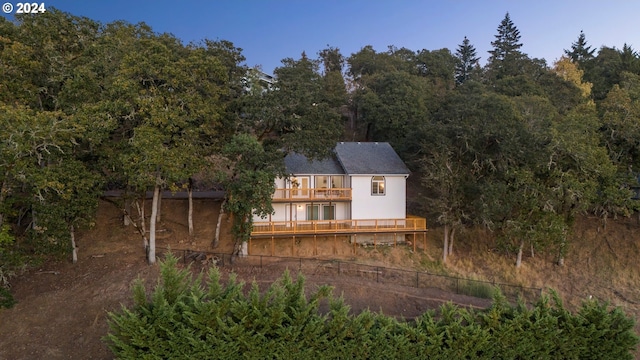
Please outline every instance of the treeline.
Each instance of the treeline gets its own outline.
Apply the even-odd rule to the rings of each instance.
[[[99,199],[106,189],[124,190],[124,200],[115,204],[122,209],[126,222],[135,226],[141,234],[150,264],[155,262],[155,225],[160,216],[161,189],[192,191],[195,178],[200,183],[224,188],[226,192],[225,209],[232,214],[237,241],[246,240],[251,228],[252,211],[267,215],[272,211],[270,199],[274,189],[274,177],[284,172],[283,157],[287,152],[296,151],[311,157],[325,157],[343,132],[338,110],[330,107],[324,79],[320,74],[317,63],[305,57],[298,60],[286,59],[275,73],[278,79],[277,91],[267,91],[272,85],[260,81],[260,72],[247,67],[241,50],[228,41],[203,40],[196,43],[184,44],[172,35],[155,33],[148,25],[119,22],[105,24],[52,9],[37,16],[17,16],[16,22],[0,19],[0,232],[0,268],[8,275],[11,264],[24,260],[18,254],[71,252],[76,260],[75,230],[93,225]],[[151,215],[144,213],[147,190],[154,192]],[[189,212],[190,232],[193,223]]]
[[[224,209],[232,215],[237,242],[248,239],[253,211],[265,216],[273,210],[269,201],[274,189],[274,177],[284,172],[283,156],[293,150],[317,159],[328,155],[336,141],[390,141],[421,181],[420,209],[445,227],[444,261],[452,249],[456,232],[468,225],[483,225],[495,231],[505,249],[518,254],[519,265],[524,248],[554,252],[561,263],[575,216],[586,211],[606,218],[633,213],[638,205],[631,200],[640,156],[640,58],[631,47],[591,49],[582,33],[559,60],[550,66],[542,59],[531,59],[521,51],[520,34],[508,13],[499,25],[491,51],[484,67],[470,39],[465,38],[456,50],[414,50],[392,47],[381,53],[367,45],[347,58],[334,46],[318,52],[317,58],[284,59],[275,71],[273,84],[262,81],[258,70],[247,68],[241,49],[224,39],[185,44],[170,34],[155,33],[148,25],[117,22],[106,24],[54,10],[35,16],[18,16],[16,21],[0,20],[0,270],[24,253],[75,252],[74,231],[93,224],[99,197],[107,189],[125,190],[124,202],[117,204],[139,231],[151,263],[155,261],[155,225],[160,215],[161,189],[192,191],[194,181],[221,186],[227,193]],[[144,215],[146,191],[154,191],[151,216]]]
[[[638,339],[633,331],[634,321],[617,309],[610,309],[594,300],[585,302],[574,315],[564,308],[558,296],[544,297],[530,309],[523,304],[512,305],[499,295],[494,299],[494,304],[486,310],[472,310],[445,304],[437,312],[429,311],[411,321],[400,321],[380,313],[363,312],[357,315],[349,314],[349,306],[331,296],[331,289],[325,285],[306,297],[302,274],[295,280],[287,273],[263,293],[255,283],[245,295],[244,285],[232,276],[225,286],[216,267],[210,268],[204,288],[202,278],[193,279],[190,270],[176,268],[177,258],[170,256],[161,266],[161,281],[149,297],[140,280],[134,287],[134,303],[132,308],[109,314],[110,332],[105,341],[118,359],[159,358],[186,358],[229,359],[243,358],[388,359],[535,359],[546,358],[569,359],[632,359]]]
[[[521,51],[520,33],[508,13],[499,24],[485,66],[480,66],[480,55],[466,36],[454,52],[447,49],[414,51],[390,46],[387,52],[377,52],[366,46],[346,60],[351,114],[359,134],[366,140],[391,142],[421,181],[421,195],[417,202],[423,211],[444,227],[443,262],[452,251],[455,234],[465,227],[473,225],[485,226],[494,231],[504,252],[516,255],[516,264],[520,267],[524,249],[554,254],[562,265],[576,215],[587,213],[599,216],[605,225],[608,218],[629,215],[639,207],[633,198],[640,167],[640,61],[638,53],[626,44],[621,50],[604,46],[597,51],[588,44],[584,32],[550,65],[543,59],[531,58]]]

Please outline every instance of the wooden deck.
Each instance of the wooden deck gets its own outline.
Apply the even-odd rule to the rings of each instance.
[[[326,201],[350,201],[352,198],[352,188],[303,188],[297,189],[285,188],[277,188],[272,198],[272,202],[300,202],[319,201],[317,202]]]
[[[378,219],[356,220],[331,220],[309,221],[283,221],[261,222],[254,222],[251,237],[267,237],[317,235],[348,234],[371,233],[401,233],[424,232],[427,230],[425,218],[415,217],[410,217],[403,219]]]

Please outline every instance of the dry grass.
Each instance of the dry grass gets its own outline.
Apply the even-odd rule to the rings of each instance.
[[[598,219],[586,217],[578,220],[570,239],[570,243],[564,266],[557,266],[555,252],[548,254],[537,252],[533,258],[530,251],[525,251],[521,268],[515,268],[516,253],[508,254],[497,250],[495,239],[492,233],[483,229],[469,229],[457,235],[454,246],[454,254],[449,257],[445,268],[451,273],[464,277],[557,291],[567,306],[574,309],[586,299],[595,298],[620,307],[628,314],[640,320],[640,222],[635,218],[609,220],[606,229]],[[430,256],[441,259],[442,229],[434,229],[429,232],[431,245],[437,249]],[[640,325],[636,325],[636,329],[640,334]]]

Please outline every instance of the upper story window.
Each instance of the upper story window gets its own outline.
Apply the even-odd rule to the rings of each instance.
[[[372,195],[385,195],[385,178],[382,176],[373,176],[372,179]]]
[[[315,177],[315,187],[320,189],[325,188],[343,188],[343,176],[332,176],[320,175]]]

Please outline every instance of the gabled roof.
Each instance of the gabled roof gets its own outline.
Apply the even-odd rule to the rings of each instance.
[[[336,145],[335,152],[338,160],[347,174],[353,175],[362,174],[368,174],[409,175],[410,173],[406,166],[389,143],[367,142],[341,142]]]
[[[286,156],[284,160],[285,163],[286,171],[291,174],[327,174],[331,175],[344,174],[344,171],[337,159],[333,156],[323,160],[316,160],[310,161],[303,155],[296,153],[291,153]]]
[[[389,143],[359,142],[342,142],[337,144],[334,150],[334,156],[327,159],[309,161],[305,156],[295,153],[291,153],[285,157],[285,161],[286,171],[291,174],[307,174],[311,175],[320,174],[326,174],[373,175],[377,174],[384,175],[409,175],[409,171],[404,163],[390,145]]]

